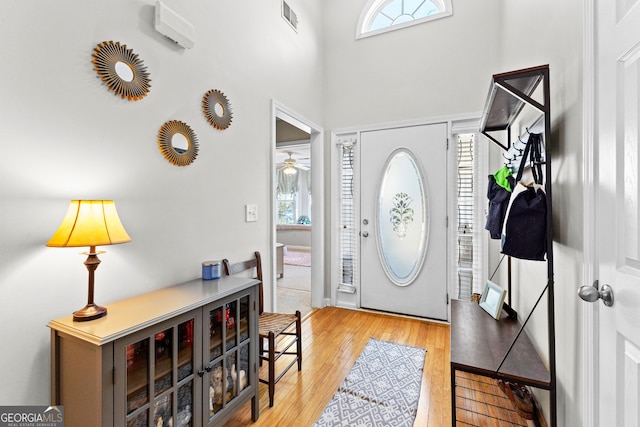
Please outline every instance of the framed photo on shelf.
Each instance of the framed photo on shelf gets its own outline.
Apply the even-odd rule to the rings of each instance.
[[[488,280],[486,284],[479,302],[480,307],[481,307],[495,319],[499,319],[501,312],[506,293],[506,290],[503,289],[498,285]]]

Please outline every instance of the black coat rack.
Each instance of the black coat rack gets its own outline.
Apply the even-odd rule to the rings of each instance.
[[[547,301],[549,379],[548,383],[528,384],[550,391],[550,427],[557,427],[556,365],[555,348],[554,281],[552,201],[551,166],[550,86],[548,65],[535,67],[494,75],[482,118],[480,132],[509,154],[505,159],[509,160],[514,152],[512,138],[511,130],[526,104],[539,111],[542,116],[529,126],[543,125],[544,157],[544,183],[547,202],[547,246],[546,250],[547,276],[547,284],[520,329],[495,372],[495,377],[500,377],[500,369],[526,325],[546,291]],[[509,258],[508,283],[509,306],[511,303],[511,259]],[[506,145],[492,135],[497,132],[506,132]],[[534,93],[541,94],[542,101],[534,100]],[[527,378],[523,378],[522,383],[527,385]],[[541,86],[541,91],[535,92]]]

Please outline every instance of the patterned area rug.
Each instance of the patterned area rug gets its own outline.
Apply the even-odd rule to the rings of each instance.
[[[413,426],[418,406],[426,350],[371,338],[348,375],[314,426],[320,427],[329,426]]]

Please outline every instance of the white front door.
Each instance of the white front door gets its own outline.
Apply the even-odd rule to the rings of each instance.
[[[447,158],[447,124],[441,123],[362,132],[360,140],[361,190],[361,211],[360,306],[368,308],[437,319],[447,320],[447,234],[446,230]]]
[[[597,416],[600,426],[640,426],[640,169],[640,4],[636,1],[612,1],[596,0],[595,79],[596,84],[595,133],[597,173],[595,208],[597,270],[595,274],[601,290],[606,285],[611,287],[614,297],[613,306],[606,306],[601,300],[594,302],[598,307],[598,377],[598,401]]]

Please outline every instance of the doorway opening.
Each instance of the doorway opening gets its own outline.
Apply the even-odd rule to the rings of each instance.
[[[322,129],[278,103],[273,101],[273,135],[272,214],[273,280],[271,289],[272,301],[271,311],[284,312],[294,312],[299,309],[303,317],[311,312],[314,307],[324,307],[324,263],[322,255],[324,251],[323,238],[323,202]]]
[[[277,310],[281,312],[294,312],[299,309],[303,317],[311,311],[311,235],[313,216],[311,212],[312,202],[310,134],[280,118],[276,118],[276,272]]]

